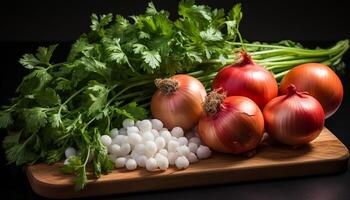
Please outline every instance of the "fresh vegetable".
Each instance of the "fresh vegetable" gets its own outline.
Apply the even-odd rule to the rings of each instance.
[[[198,133],[205,144],[217,151],[237,154],[249,151],[255,149],[260,142],[264,132],[264,121],[262,113],[257,105],[253,101],[246,97],[240,96],[231,96],[225,98],[225,94],[220,94],[215,90],[210,93],[205,101],[204,106],[205,113],[198,123]]]
[[[120,131],[116,132],[113,128],[115,134],[112,138],[108,135],[102,135],[100,138],[101,142],[105,147],[108,152],[108,158],[114,162],[115,168],[125,168],[128,170],[134,170],[138,167],[146,168],[149,171],[165,170],[168,169],[169,165],[175,165],[179,169],[183,169],[188,167],[190,163],[198,162],[199,159],[205,159],[211,156],[211,150],[207,147],[202,145],[200,139],[193,134],[186,135],[190,141],[197,141],[198,145],[194,143],[188,143],[188,139],[184,135],[184,130],[180,127],[175,127],[169,132],[167,128],[163,128],[163,123],[158,119],[144,120],[134,123],[133,119],[125,119],[123,122],[123,127],[127,129],[127,135],[119,135]],[[71,147],[66,149],[66,155],[65,166],[69,166],[71,159],[76,159],[75,149]]]
[[[150,117],[148,112],[150,101],[156,89],[154,85],[154,79],[169,77],[177,73],[185,73],[199,79],[208,90],[218,70],[224,65],[236,62],[235,52],[241,49],[241,42],[237,42],[239,24],[242,17],[241,7],[238,3],[226,14],[223,9],[212,9],[204,5],[196,5],[190,0],[179,2],[179,18],[173,21],[169,19],[169,12],[162,10],[157,10],[151,2],[145,13],[128,18],[118,15],[92,15],[91,32],[82,35],[74,42],[66,59],[61,62],[52,59],[56,46],[39,47],[37,53],[25,54],[19,61],[28,70],[28,74],[18,87],[16,97],[10,100],[9,105],[3,106],[0,112],[0,128],[6,128],[9,133],[3,143],[8,163],[17,165],[32,164],[37,162],[54,163],[64,158],[65,148],[73,147],[79,152],[64,169],[64,172],[76,174],[77,189],[83,188],[87,180],[86,167],[88,161],[92,159],[92,171],[96,178],[112,169],[113,165],[100,141],[100,135],[111,134],[110,130],[114,127],[120,127],[124,118],[143,119]],[[348,40],[340,41],[330,48],[307,49],[292,41],[283,41],[271,44],[257,42],[249,43],[244,40],[244,46],[255,62],[267,68],[279,80],[292,68],[299,64],[310,62],[319,62],[330,66],[336,70],[342,67],[342,57],[349,47]],[[118,129],[119,134],[126,134],[126,129]]]
[[[268,134],[277,141],[289,145],[300,145],[308,143],[315,139],[322,131],[324,124],[324,112],[320,103],[316,99],[304,92],[298,92],[296,87],[293,85],[288,86],[288,93],[284,95],[275,98],[266,105],[263,111],[265,122],[265,128]]]
[[[340,106],[343,98],[343,87],[341,81],[334,71],[331,70],[328,66],[318,63],[307,63],[298,66],[289,71],[282,80],[280,86],[280,90],[279,90],[281,94],[287,94],[289,85],[294,84],[298,90],[307,92],[321,103],[325,113],[325,117],[327,118],[334,114]]]
[[[164,123],[165,127],[172,129],[173,127],[179,126],[186,130],[193,128],[197,123],[203,111],[202,108],[202,104],[204,100],[206,95],[206,91],[204,87],[201,82],[194,78],[188,75],[180,74],[169,78],[161,79],[156,79],[155,83],[158,89],[153,96],[151,102],[151,110],[153,117],[160,119]]]
[[[276,97],[278,93],[278,86],[273,74],[261,66],[255,63],[248,54],[244,51],[242,51],[240,60],[236,63],[227,66],[220,70],[216,76],[212,84],[212,88],[221,91],[225,92],[229,96],[244,96],[249,98],[255,102],[261,109],[272,99]]]

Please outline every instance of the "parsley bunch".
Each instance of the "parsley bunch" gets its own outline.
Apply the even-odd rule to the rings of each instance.
[[[88,162],[92,161],[92,173],[97,177],[112,170],[114,165],[108,158],[106,149],[99,140],[101,134],[109,134],[111,128],[120,126],[122,119],[129,118],[137,120],[149,117],[148,109],[151,97],[155,90],[153,82],[156,78],[163,78],[178,73],[187,73],[199,79],[208,89],[213,78],[221,67],[236,60],[235,52],[244,47],[252,56],[255,61],[267,67],[279,79],[297,64],[308,62],[321,62],[337,68],[342,66],[342,56],[348,48],[348,40],[340,41],[334,46],[328,49],[307,49],[292,41],[283,41],[275,44],[249,43],[241,38],[238,30],[242,15],[240,3],[236,5],[226,14],[223,9],[212,9],[204,5],[197,5],[191,0],[184,0],[179,3],[178,13],[180,17],[176,21],[169,20],[169,12],[162,10],[157,10],[151,2],[144,14],[127,18],[119,15],[114,16],[110,14],[98,16],[93,14],[91,18],[91,32],[82,35],[72,46],[65,62],[56,64],[51,58],[57,45],[46,47],[39,47],[35,54],[25,54],[19,61],[29,72],[17,89],[18,96],[12,99],[9,106],[3,106],[0,112],[0,128],[8,129],[8,135],[3,142],[8,162],[20,165],[42,162],[51,164],[63,159],[66,147],[73,146],[81,152],[70,160],[69,164],[61,168],[63,172],[76,174],[76,189],[82,189],[87,181],[86,171]]]

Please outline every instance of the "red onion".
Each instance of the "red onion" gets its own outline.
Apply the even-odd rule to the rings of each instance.
[[[206,95],[206,91],[202,83],[198,80],[191,76],[183,74],[179,74],[166,79],[156,79],[155,83],[158,89],[153,96],[151,102],[151,110],[153,117],[161,120],[167,128],[171,129],[178,126],[186,130],[193,128],[197,124],[200,117],[203,111],[202,104],[204,100]]]
[[[261,109],[272,99],[277,96],[278,92],[278,86],[276,81],[272,73],[268,71],[263,67],[256,64],[246,52],[241,52],[241,60],[237,63],[227,66],[220,70],[217,75],[212,84],[212,88],[220,90],[221,89],[227,93],[227,96],[244,96],[249,98],[255,102]]]
[[[264,121],[262,113],[257,105],[253,101],[246,97],[240,96],[233,96],[225,98],[225,94],[220,94],[216,91],[212,91],[208,96],[204,104],[204,111],[205,111],[198,124],[198,133],[203,142],[211,148],[217,151],[222,152],[238,154],[252,150],[256,148],[260,142],[264,132]]]
[[[316,99],[304,92],[297,92],[295,85],[289,85],[287,95],[277,97],[270,101],[265,107],[263,111],[265,122],[265,128],[268,134],[277,141],[289,145],[299,145],[308,143],[315,139],[322,131],[324,124],[324,112],[320,103]]]
[[[341,81],[337,75],[328,66],[318,63],[308,63],[297,66],[288,72],[281,82],[280,89],[280,94],[285,94],[288,92],[287,89],[290,84],[294,84],[300,91],[305,91],[318,100],[321,104],[324,110],[326,117],[327,118],[334,114],[339,107],[342,101],[343,95],[343,87]]]

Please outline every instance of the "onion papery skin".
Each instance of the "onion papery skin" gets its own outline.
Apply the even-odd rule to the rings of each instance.
[[[246,152],[255,149],[260,142],[264,132],[264,121],[262,113],[257,105],[253,101],[246,97],[240,96],[232,96],[230,97],[226,97],[221,104],[216,114],[212,115],[204,113],[198,124],[198,133],[203,142],[212,149],[220,152],[238,154]]]
[[[288,86],[291,84],[295,85],[298,90],[307,92],[321,103],[325,113],[325,117],[327,118],[334,114],[340,106],[343,98],[343,87],[341,81],[334,71],[327,66],[319,63],[307,63],[295,67],[289,72],[285,76],[282,80],[280,86],[279,90],[280,94],[286,94]]]
[[[151,111],[154,118],[160,119],[169,130],[177,126],[181,127],[185,130],[191,129],[196,126],[203,112],[203,108],[202,105],[206,95],[206,91],[202,83],[198,80],[191,76],[183,74],[177,74],[169,78],[178,82],[179,84],[177,89],[172,94],[168,95],[163,94],[159,89],[155,92],[152,98],[151,103]]]
[[[289,145],[302,145],[310,142],[319,136],[324,126],[324,112],[320,103],[314,98],[308,94],[291,91],[295,89],[295,86],[290,86],[288,94],[277,97],[270,101],[265,107],[263,111],[265,122],[265,128],[269,136],[281,143]]]
[[[274,77],[272,73],[267,70],[263,67],[257,64],[243,51],[241,54],[242,59],[238,63],[227,66],[220,70],[216,76],[212,84],[212,88],[225,91],[227,96],[244,96],[249,98],[255,102],[261,109],[272,99],[278,95],[278,87],[277,82]]]

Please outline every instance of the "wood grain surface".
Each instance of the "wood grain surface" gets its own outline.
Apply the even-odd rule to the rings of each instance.
[[[257,154],[250,158],[226,154],[214,153],[210,159],[202,160],[195,164],[191,164],[189,168],[182,170],[171,168],[165,171],[149,172],[144,169],[140,169],[133,171],[128,171],[124,169],[116,170],[109,174],[103,176],[96,180],[89,180],[88,184],[83,190],[78,192],[74,191],[73,176],[68,175],[64,175],[58,170],[62,163],[58,163],[54,165],[38,164],[27,167],[27,175],[30,183],[34,191],[38,194],[45,197],[58,199],[104,195],[177,188],[200,186],[207,185],[270,179],[281,178],[306,176],[310,175],[336,173],[347,170],[347,166],[349,155],[348,149],[325,127],[319,137],[310,144],[296,148],[278,145],[271,145],[268,138],[265,138],[257,150]]]

